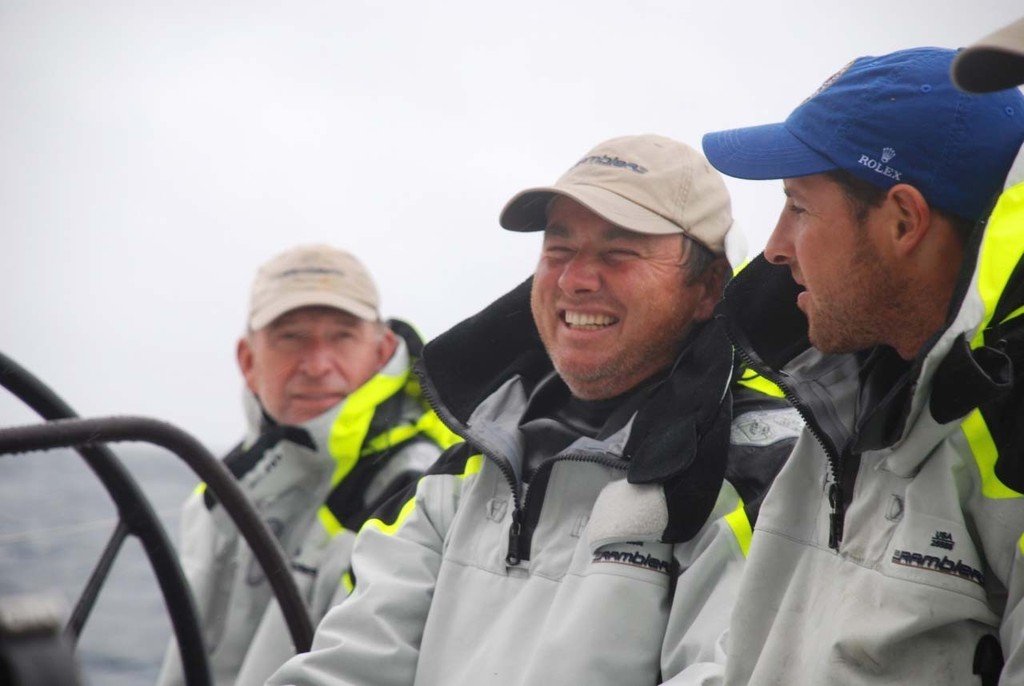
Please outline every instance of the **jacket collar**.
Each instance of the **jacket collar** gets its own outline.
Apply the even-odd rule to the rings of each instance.
[[[669,500],[671,522],[665,540],[687,540],[702,526],[716,499],[724,476],[731,418],[731,397],[729,389],[734,369],[732,350],[719,322],[712,321],[696,326],[672,368],[661,383],[653,384],[634,416],[622,456],[629,460],[628,480],[633,483],[662,483]],[[427,344],[416,367],[428,398],[442,419],[472,442],[470,419],[477,407],[512,379],[517,379],[527,395],[553,370],[537,331],[530,308],[531,278],[479,312]]]
[[[1001,330],[1018,326],[999,324],[1024,301],[1024,281],[1018,273],[1021,238],[990,229],[976,231],[966,250],[946,325],[928,340],[914,360],[904,363],[890,348],[882,346],[853,355],[826,355],[813,350],[807,338],[807,319],[795,304],[799,289],[787,266],[771,265],[761,254],[733,279],[716,311],[744,360],[786,389],[809,423],[820,428],[839,449],[850,439],[853,452],[899,447],[924,412],[930,413],[924,424],[933,427],[960,419],[974,408],[1009,392],[1008,379],[1013,374],[1011,357],[1004,353],[1007,337]],[[843,383],[814,384],[823,369],[843,369]],[[1000,262],[997,257],[1009,248],[1009,242],[1018,244],[1013,260]]]

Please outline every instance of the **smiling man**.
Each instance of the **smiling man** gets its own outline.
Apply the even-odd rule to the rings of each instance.
[[[365,267],[351,253],[322,245],[294,247],[261,266],[252,288],[247,331],[237,344],[237,360],[246,384],[245,401],[250,427],[246,437],[224,460],[292,560],[295,579],[304,595],[314,624],[348,590],[341,582],[356,531],[377,505],[407,484],[414,481],[454,439],[427,407],[409,368],[422,343],[408,325],[392,321],[393,329],[380,319],[378,291]],[[281,613],[271,598],[271,591],[246,544],[213,497],[201,487],[185,506],[182,527],[181,556],[202,619],[216,685],[261,683],[294,652]],[[181,664],[175,644],[168,649],[160,684],[182,684]]]
[[[730,284],[720,308],[731,337],[754,368],[784,387],[806,420],[806,430],[764,501],[730,630],[727,685],[810,684],[995,685],[1024,683],[1024,496],[1020,490],[1024,351],[1024,234],[1011,218],[1019,215],[1021,185],[1008,176],[1024,138],[1024,98],[1017,90],[974,96],[958,91],[949,78],[954,50],[920,48],[852,61],[780,123],[707,134],[703,149],[719,171],[745,179],[781,179],[786,203],[763,252]],[[1003,187],[1017,187],[995,205]]]
[[[677,680],[702,684],[722,673],[720,644],[744,559],[751,522],[767,484],[792,445],[801,422],[785,402],[738,384],[731,346],[710,316],[730,271],[724,248],[733,224],[728,194],[720,177],[694,149],[665,137],[646,135],[610,139],[589,152],[552,186],[529,189],[512,198],[501,213],[500,224],[511,231],[544,231],[543,244],[533,278],[427,345],[418,371],[440,417],[467,442],[446,452],[414,488],[392,501],[360,530],[353,558],[355,591],[320,623],[311,653],[298,656],[275,674],[270,684],[469,686],[532,684],[655,684]]]

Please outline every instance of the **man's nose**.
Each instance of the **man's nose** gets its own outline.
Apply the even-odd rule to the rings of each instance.
[[[568,293],[594,292],[600,288],[601,278],[600,271],[601,267],[598,258],[582,253],[576,253],[563,267],[558,280],[559,288]]]
[[[312,341],[302,356],[301,367],[302,371],[308,375],[313,376],[320,376],[328,372],[331,368],[333,364],[333,357],[330,346],[321,340],[317,339]]]
[[[782,265],[789,264],[793,261],[794,251],[791,229],[780,219],[769,237],[764,250],[765,259],[773,264]]]

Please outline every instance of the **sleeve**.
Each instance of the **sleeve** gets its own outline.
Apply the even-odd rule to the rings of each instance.
[[[1006,454],[1019,456],[1000,447],[1002,435],[990,433],[992,424],[987,424],[979,410],[967,415],[961,423],[962,433],[956,436],[963,441],[959,451],[963,467],[962,471],[973,475],[973,488],[961,495],[965,522],[982,557],[988,581],[986,589],[989,597],[1002,600],[1003,605],[1000,613],[998,603],[992,605],[1001,616],[998,634],[998,642],[1002,655],[989,644],[988,649],[978,646],[975,655],[975,669],[987,667],[994,672],[1002,662],[1001,684],[1024,684],[1024,494],[999,479],[998,463]]]
[[[753,531],[753,525],[761,502],[779,470],[790,454],[803,423],[798,413],[786,402],[762,389],[739,387],[735,391],[726,480],[708,525],[700,536],[687,543],[676,546],[676,561],[681,571],[674,590],[663,650],[662,675],[672,686],[721,684],[723,680],[728,629]]]
[[[662,674],[665,684],[680,686],[722,684],[725,665],[725,642],[751,535],[751,529],[743,505],[730,485],[725,483],[716,508],[716,514],[699,536],[686,543],[675,546],[675,559],[680,571],[673,590],[662,652]]]
[[[993,479],[975,491],[967,507],[968,522],[971,526],[984,559],[987,575],[991,578],[989,596],[997,596],[1005,592],[1005,603],[1002,609],[998,637],[1004,660],[999,684],[1024,684],[1024,496]],[[979,648],[975,655],[975,667],[987,664],[994,670],[1000,662],[998,652]]]
[[[271,599],[257,629],[238,674],[237,684],[252,684],[263,683],[279,668],[296,653],[288,628],[276,599]],[[309,612],[314,625],[318,624],[330,609],[346,598],[351,590],[347,580],[351,578],[352,551],[356,536],[354,531],[343,530],[332,538],[322,555],[312,587],[308,593]],[[393,495],[409,488],[438,457],[440,450],[435,444],[422,441],[413,441],[393,456],[371,480],[367,488],[367,500],[371,502],[385,500],[385,494]]]
[[[197,490],[183,504],[180,530],[179,557],[185,577],[192,591],[205,639],[209,641],[211,635],[217,633],[217,627],[210,625],[210,618],[219,616],[217,612],[210,609],[216,598],[226,594],[218,593],[219,585],[230,578],[218,573],[216,561],[223,558],[224,552],[237,544],[237,535],[230,530],[220,527],[204,503],[203,494]],[[185,683],[178,645],[173,635],[165,654],[157,686],[177,686]]]
[[[329,611],[317,629],[310,652],[295,656],[272,676],[267,685],[324,686],[387,686],[410,685],[414,682],[421,638],[430,607],[441,559],[445,535],[456,510],[461,489],[467,486],[469,481],[436,466],[413,487],[390,500],[359,531],[352,554],[352,569],[355,585],[352,595]],[[438,464],[450,464],[443,455]]]
[[[1024,684],[1024,535],[1018,541],[1015,547],[1012,570],[1009,578],[1007,603],[1004,612],[999,636],[1006,659],[1000,683],[1009,684]]]

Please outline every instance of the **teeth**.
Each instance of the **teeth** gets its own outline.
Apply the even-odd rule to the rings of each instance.
[[[617,321],[615,318],[607,315],[589,314],[577,312],[566,311],[564,315],[564,320],[568,325],[576,327],[591,327],[596,328],[610,325]]]

